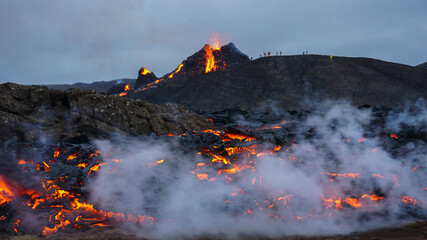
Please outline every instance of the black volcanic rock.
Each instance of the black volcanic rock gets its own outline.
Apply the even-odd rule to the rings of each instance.
[[[224,70],[228,68],[236,66],[243,63],[249,62],[250,60],[248,56],[240,51],[233,43],[228,43],[230,44],[225,45],[220,48],[220,51],[213,51],[213,54],[215,58],[215,62],[219,69],[220,70]]]
[[[138,77],[135,84],[134,89],[136,89],[142,87],[155,81],[158,79],[155,74],[142,67],[138,72]]]
[[[298,55],[296,56],[266,57],[238,65],[233,68],[202,75],[195,75],[171,82],[160,87],[142,92],[134,93],[129,97],[146,100],[158,104],[166,102],[174,102],[199,111],[213,111],[231,108],[252,109],[270,101],[276,102],[280,108],[287,110],[296,110],[308,107],[306,99],[313,99],[312,104],[319,100],[326,99],[341,99],[348,100],[357,106],[363,105],[378,106],[403,106],[406,100],[415,100],[419,98],[427,98],[427,70],[415,67],[366,58],[335,57],[331,60],[329,56],[313,55]]]
[[[0,84],[0,139],[0,143],[15,138],[20,141],[30,141],[44,139],[55,141],[68,138],[75,138],[81,136],[87,136],[96,138],[107,137],[112,133],[117,133],[134,136],[156,133],[181,132],[212,128],[213,124],[209,120],[190,111],[184,107],[170,103],[160,106],[142,101],[105,94],[96,94],[95,91],[72,89],[65,91],[56,90],[41,86],[26,86],[10,83]]]

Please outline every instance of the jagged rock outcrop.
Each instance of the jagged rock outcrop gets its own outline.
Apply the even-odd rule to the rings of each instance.
[[[98,94],[90,90],[71,89],[64,91],[52,89],[42,86],[27,86],[10,83],[0,84],[0,140],[5,141],[16,137],[19,141],[48,140],[55,141],[67,138],[77,137],[83,135],[96,138],[108,136],[112,133],[117,133],[134,136],[155,133],[182,132],[210,128],[214,127],[209,120],[190,111],[185,107],[170,103],[160,106],[143,101],[104,94]]]
[[[172,81],[159,87],[140,92],[133,93],[128,97],[146,100],[158,104],[166,102],[174,102],[199,111],[214,111],[233,108],[248,109],[253,109],[272,100],[281,108],[285,110],[291,110],[308,109],[307,100],[312,100],[310,104],[316,104],[317,100],[332,99],[341,99],[348,100],[356,106],[366,105],[375,106],[403,106],[408,100],[413,101],[419,98],[427,98],[427,69],[366,58],[333,57],[318,55],[296,55],[298,56],[265,57],[238,65],[233,68],[201,75],[197,75],[183,78],[178,81]]]
[[[140,88],[157,80],[158,79],[156,75],[153,73],[144,68],[141,68],[138,72],[138,77],[137,79],[134,87],[135,89]]]

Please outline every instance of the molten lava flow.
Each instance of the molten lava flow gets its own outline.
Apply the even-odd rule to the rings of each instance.
[[[142,75],[146,75],[152,72],[150,72],[150,71],[144,68],[142,68],[141,73]]]
[[[2,176],[0,174],[0,205],[2,205],[4,203],[10,202],[15,196],[6,182],[6,179]]]
[[[212,163],[218,162],[222,162],[224,164],[230,164],[230,161],[226,158],[220,155],[211,154],[213,155]]]
[[[129,90],[130,90],[130,88],[128,84],[126,86],[125,84],[124,91],[125,92],[122,92],[118,95],[121,97],[127,95]]]
[[[217,67],[215,63],[215,59],[213,54],[212,51],[212,47],[211,49],[210,45],[206,45],[204,49],[206,53],[206,64],[205,73],[211,72],[212,71],[216,71],[218,67]]]
[[[99,227],[108,227],[112,226],[110,221],[115,222],[133,222],[139,224],[145,223],[149,223],[153,224],[154,220],[152,217],[139,215],[135,216],[130,214],[126,216],[121,213],[112,212],[108,212],[101,210],[97,210],[92,204],[88,204],[84,202],[80,202],[77,198],[71,197],[69,199],[70,210],[63,209],[59,210],[54,217],[50,217],[50,222],[55,226],[51,227],[46,226],[42,232],[42,235],[46,236],[65,228],[68,226],[73,226],[77,228],[81,228],[87,221],[91,222],[95,221],[99,223],[91,224],[90,227],[98,226]],[[91,216],[90,218],[86,218],[82,216]]]
[[[208,174],[204,173],[199,173],[198,175],[197,173],[197,177],[201,182],[202,180],[213,181],[217,179],[215,178],[208,178]]]
[[[96,209],[94,205],[82,202],[79,198],[82,194],[62,189],[62,183],[65,183],[67,176],[60,176],[59,178],[50,180],[46,179],[41,182],[44,192],[39,193],[34,190],[29,190],[22,187],[16,183],[8,179],[0,174],[0,205],[6,204],[11,201],[18,200],[35,211],[49,210],[47,212],[43,212],[42,216],[49,221],[49,225],[43,227],[40,234],[45,236],[66,228],[74,228],[79,229],[85,227],[109,227],[122,222],[132,222],[136,224],[141,224],[146,223],[153,224],[154,220],[152,217],[141,215],[124,215],[123,213],[109,212]],[[42,172],[46,171],[50,168],[44,161],[40,164],[35,164],[30,161],[23,160],[23,164],[27,164],[32,163],[34,168]],[[99,170],[99,167],[108,163],[98,161],[98,163],[92,165],[88,174]],[[12,227],[15,232],[19,232],[21,219],[15,217]],[[67,157],[67,159],[63,158],[64,161],[69,161],[81,157],[75,152]],[[80,168],[86,168],[87,164],[86,162],[75,163]],[[91,153],[89,157],[95,157],[99,155],[99,151]],[[54,151],[53,157],[58,158],[59,156],[58,151]],[[0,220],[6,220],[8,216],[1,216]],[[81,186],[82,183],[78,181],[77,185]]]
[[[402,202],[406,204],[409,204],[416,205],[417,200],[415,199],[411,196],[402,196],[401,199]]]
[[[89,175],[90,174],[93,172],[95,172],[99,171],[99,167],[103,165],[108,164],[104,162],[105,163],[95,164],[92,166],[87,174]]]
[[[328,175],[331,182],[333,182],[335,178],[336,177],[353,178],[359,177],[360,175],[360,173],[323,173],[327,175]]]
[[[29,162],[24,160],[25,159],[20,159],[18,163],[20,165],[26,164]]]
[[[69,156],[67,159],[67,160],[71,160],[77,158],[78,157],[77,153],[74,153],[70,155]]]
[[[173,78],[174,74],[178,73],[181,69],[183,66],[183,64],[180,64],[177,69],[178,70],[176,70],[171,74],[167,77],[169,78]]]
[[[20,220],[21,219],[15,219],[14,226],[13,230],[16,232],[18,232],[17,227],[19,226]]]
[[[243,141],[256,141],[256,139],[255,138],[245,134],[231,133],[226,133],[221,137],[223,138],[223,142],[228,141],[236,140]]]
[[[221,134],[223,134],[223,132],[218,130],[206,129],[208,130],[202,130],[201,132],[207,133],[211,133],[217,136],[221,137]]]
[[[213,139],[214,144],[210,146],[197,146],[197,162],[189,169],[190,175],[197,183],[207,187],[216,182],[223,184],[233,184],[237,182],[242,184],[226,191],[219,202],[224,204],[224,209],[236,205],[240,206],[230,215],[239,216],[260,214],[274,221],[305,221],[311,218],[317,219],[328,218],[340,211],[353,214],[357,211],[369,211],[387,204],[387,198],[393,197],[378,190],[355,189],[351,188],[341,191],[344,184],[339,184],[338,180],[345,178],[351,181],[351,186],[355,186],[358,181],[388,181],[399,186],[398,177],[369,172],[354,173],[344,172],[327,172],[319,166],[309,166],[305,163],[301,164],[297,153],[292,153],[293,140],[288,143],[276,142],[277,145],[264,145],[261,140],[253,136],[260,136],[240,128],[227,131],[208,129],[196,132],[181,134],[166,133],[161,135],[173,138],[187,137],[192,138],[194,134],[207,139]],[[102,210],[89,202],[85,202],[86,196],[82,195],[83,180],[77,179],[73,188],[65,188],[66,183],[71,181],[69,176],[63,175],[56,178],[49,178],[45,177],[58,171],[55,167],[55,162],[62,165],[76,166],[82,175],[88,178],[95,177],[103,165],[113,166],[112,171],[105,171],[105,174],[120,174],[117,170],[126,160],[126,153],[121,156],[105,161],[100,157],[99,151],[93,151],[90,155],[91,160],[85,159],[81,156],[88,156],[82,151],[71,152],[57,148],[46,161],[31,161],[18,158],[16,161],[21,169],[32,168],[39,171],[43,179],[40,183],[40,191],[28,190],[22,187],[0,175],[0,206],[21,201],[24,207],[42,215],[46,222],[38,231],[43,235],[48,235],[64,229],[85,229],[95,227],[111,227],[125,222],[139,225],[155,223],[155,219],[147,215],[127,214]],[[296,212],[295,207],[301,203],[301,197],[291,189],[280,189],[273,191],[265,191],[271,182],[271,177],[266,177],[260,166],[261,161],[285,161],[302,169],[306,167],[312,169],[312,174],[318,174],[319,179],[327,177],[330,181],[324,181],[325,187],[318,198],[314,199],[322,208],[305,213]],[[156,158],[142,167],[155,171],[167,168],[177,162]],[[4,216],[0,214],[0,221],[6,220],[10,222],[10,229],[19,233],[23,227],[22,222],[16,221],[22,218]],[[412,196],[404,196],[398,195],[401,204],[407,207],[423,203],[422,199],[417,200]],[[256,131],[267,131],[281,127],[286,121],[282,123],[257,129]],[[416,165],[407,171],[423,171],[423,166]],[[262,193],[260,198],[255,192]],[[312,148],[304,147],[309,152]]]
[[[169,133],[163,134],[160,135],[162,136],[176,136],[176,135],[170,132]]]
[[[24,188],[17,183],[14,182],[1,175],[0,176],[0,205],[7,203],[17,198],[19,198],[25,195],[27,195],[31,197],[36,197],[40,194],[36,192],[38,191],[33,190],[29,190]]]
[[[157,166],[163,163],[165,161],[162,159],[160,160],[159,160],[153,163],[148,163],[148,167],[150,168],[151,167]]]
[[[55,149],[54,152],[53,158],[54,156],[54,158],[58,158],[60,153],[60,150],[59,149]]]
[[[383,197],[377,196],[376,194],[368,195],[369,194],[365,194],[360,197],[362,198],[368,198],[373,201],[378,201],[380,200],[385,198]]]
[[[362,206],[362,203],[359,202],[359,199],[355,198],[346,198],[345,201],[346,203],[355,208],[358,208]]]

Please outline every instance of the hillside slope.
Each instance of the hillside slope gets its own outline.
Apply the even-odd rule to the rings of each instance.
[[[171,82],[162,86],[145,91],[132,94],[128,97],[146,100],[158,104],[166,102],[174,102],[199,111],[212,111],[230,108],[251,109],[271,100],[277,102],[280,107],[287,110],[294,110],[308,107],[305,100],[309,99],[317,101],[323,99],[345,99],[350,101],[355,105],[367,105],[401,106],[408,100],[415,100],[419,98],[427,98],[427,70],[415,67],[366,58],[333,57],[317,55],[298,55],[296,56],[282,56],[266,57],[242,64],[229,69],[190,77]]]

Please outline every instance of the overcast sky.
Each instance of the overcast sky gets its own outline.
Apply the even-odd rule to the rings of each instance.
[[[369,57],[411,65],[416,65],[427,61],[427,0],[297,0],[293,1],[216,0],[212,1],[198,0],[148,0],[144,1],[110,0],[0,0],[0,83],[11,82],[26,84],[43,84],[89,82],[125,78],[136,78],[138,69],[143,66],[160,76],[173,70],[185,59],[208,43],[211,36],[217,33],[223,38],[223,43],[233,42],[243,52],[255,58],[265,51],[281,51],[287,54],[301,54],[303,50],[311,53],[341,56],[356,56]]]

